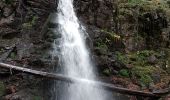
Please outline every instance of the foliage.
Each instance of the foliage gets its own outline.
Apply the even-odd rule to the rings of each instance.
[[[116,54],[117,60],[118,60],[122,62],[126,65],[130,64],[133,65],[132,69],[131,70],[123,69],[119,71],[119,74],[122,76],[127,77],[131,76],[132,78],[136,78],[140,83],[143,86],[147,86],[152,82],[153,82],[151,75],[154,72],[156,72],[156,67],[148,63],[147,59],[152,55],[159,56],[160,56],[160,54],[152,50],[142,50],[144,51],[139,51],[127,54],[124,54],[120,52],[116,52]]]
[[[128,0],[128,3],[133,4],[139,4],[147,0]]]
[[[134,5],[141,5],[141,6],[144,6],[144,5],[150,5],[152,7],[154,6],[157,8],[157,7],[162,7],[165,8],[165,7],[168,7],[168,2],[166,0],[128,0],[128,2],[129,4],[134,4]],[[156,7],[156,6],[158,6]]]
[[[11,52],[10,56],[8,56],[12,59],[16,59],[15,58],[17,54],[15,52]]]
[[[33,16],[29,22],[23,24],[22,26],[25,28],[30,29],[35,25],[38,18],[35,16]]]
[[[110,32],[106,30],[101,30],[101,32],[103,32],[107,34],[108,36],[109,34],[109,38],[110,36],[112,40],[116,40],[114,39],[120,40],[121,38],[122,37],[114,32]]]
[[[35,96],[34,95],[33,100],[42,100],[41,97],[37,96]]]
[[[111,75],[111,70],[109,69],[105,69],[103,72],[104,75],[109,76]]]
[[[120,75],[125,77],[129,77],[130,75],[129,71],[127,69],[123,69],[119,71],[119,73]]]
[[[143,85],[148,85],[153,81],[151,77],[151,74],[157,69],[155,67],[151,66],[137,66],[133,67],[131,71],[132,77],[136,77],[140,79],[139,80],[142,86]]]
[[[101,40],[103,39],[98,39],[97,43],[97,47],[102,48],[107,48],[106,44],[104,44],[106,43]]]
[[[5,90],[5,86],[4,86],[3,82],[0,82],[0,96],[2,96],[3,95]]]
[[[128,59],[127,56],[120,52],[116,52],[116,56],[117,60],[118,60],[126,64],[128,63]]]
[[[147,58],[152,55],[154,55],[158,57],[161,55],[159,53],[152,50],[142,50],[144,51],[139,51],[127,54],[126,55],[120,52],[116,52],[116,54],[117,60],[118,60],[126,64],[142,65],[148,65]]]

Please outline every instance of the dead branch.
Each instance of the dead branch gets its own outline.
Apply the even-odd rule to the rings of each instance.
[[[16,66],[3,63],[0,63],[0,67],[12,70],[20,71],[21,72],[30,74],[43,77],[45,78],[58,80],[63,81],[70,83],[76,83],[87,84],[98,88],[103,87],[105,89],[120,93],[124,94],[133,95],[141,96],[146,97],[159,98],[164,95],[168,93],[170,91],[160,92],[153,93],[149,92],[145,92],[141,91],[131,90],[125,88],[117,87],[112,84],[105,83],[97,81],[82,79],[66,76],[65,76],[61,74],[57,74],[45,72],[34,70],[26,68]]]

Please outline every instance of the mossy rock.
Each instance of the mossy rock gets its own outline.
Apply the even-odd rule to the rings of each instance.
[[[5,87],[4,83],[0,81],[0,97],[4,95],[5,91]]]

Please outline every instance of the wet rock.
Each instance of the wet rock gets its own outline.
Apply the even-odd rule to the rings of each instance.
[[[170,95],[169,95],[167,96],[162,100],[170,100]]]
[[[94,25],[101,28],[110,28],[112,27],[114,23],[112,18],[114,14],[113,12],[114,8],[113,3],[111,1],[105,0],[107,1],[101,0],[94,0],[88,1],[80,0],[76,0],[74,3],[75,7],[77,11],[76,11],[78,15],[83,20],[80,20],[89,25]]]
[[[10,74],[9,70],[5,69],[0,69],[0,78],[2,79],[7,77],[11,75]]]
[[[94,56],[95,61],[97,62],[96,65],[97,65],[99,69],[103,69],[108,66],[108,57],[107,56],[103,56],[99,57],[100,56]]]
[[[2,36],[2,39],[9,39],[18,38],[20,35],[21,34],[17,31],[11,31],[13,32],[9,32]]]
[[[32,66],[36,66],[43,67],[45,66],[44,61],[41,59],[36,58],[38,59],[33,59],[28,62],[28,65]]]
[[[33,98],[34,96],[29,92],[31,91],[22,90],[21,91],[11,94],[7,95],[2,98],[2,100],[33,100],[32,96]]]
[[[107,47],[96,47],[94,50],[94,52],[98,55],[107,55],[108,54]]]
[[[153,75],[152,73],[152,78],[154,83],[158,83],[162,80],[161,79],[160,73],[154,73]]]

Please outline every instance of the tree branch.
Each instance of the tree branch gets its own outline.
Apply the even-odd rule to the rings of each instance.
[[[26,68],[16,66],[3,63],[0,63],[0,67],[12,70],[20,71],[21,72],[30,74],[34,75],[39,76],[50,79],[58,80],[70,83],[76,83],[87,84],[94,87],[98,88],[103,87],[103,89],[109,90],[115,92],[121,93],[124,94],[133,95],[146,97],[159,98],[162,96],[163,96],[169,92],[170,91],[160,92],[162,93],[156,92],[158,93],[145,92],[141,91],[131,90],[125,88],[117,87],[112,84],[105,83],[97,81],[90,80],[77,78],[66,76],[65,76],[61,74],[57,74],[45,72],[34,70]]]

